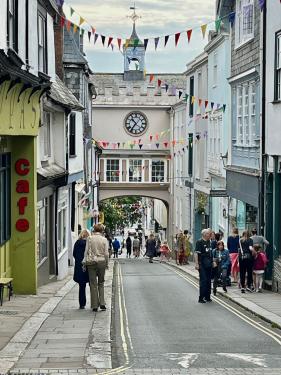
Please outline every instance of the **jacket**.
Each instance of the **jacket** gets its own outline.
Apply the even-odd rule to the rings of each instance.
[[[120,244],[118,240],[117,239],[113,241],[112,245],[114,250],[116,251],[120,249]]]
[[[238,253],[239,249],[239,235],[235,236],[229,236],[227,240],[227,247],[229,251],[229,253]]]
[[[85,283],[89,282],[88,270],[84,271],[83,272],[82,265],[82,261],[83,261],[86,244],[86,240],[84,239],[79,239],[75,242],[73,250],[73,256],[75,260],[74,271],[73,280],[78,283]]]
[[[226,248],[222,251],[218,250],[219,249],[214,249],[213,252],[213,259],[221,268],[222,269],[228,269],[229,266],[231,262],[230,259],[229,252]]]
[[[108,249],[108,242],[106,238],[101,235],[103,234],[98,233],[94,233],[93,235],[88,238],[85,250],[84,256],[83,263],[88,264],[90,264],[94,262],[101,262],[105,261],[106,265],[108,265],[109,256]]]
[[[265,253],[259,252],[254,260],[253,270],[265,270],[268,261]]]
[[[146,243],[146,255],[149,257],[155,257],[156,255],[156,241],[153,239],[148,239]]]

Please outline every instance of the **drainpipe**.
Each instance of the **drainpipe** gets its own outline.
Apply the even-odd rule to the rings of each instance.
[[[264,9],[262,14],[263,20],[263,25],[262,30],[263,34],[262,36],[263,40],[262,45],[262,113],[261,136],[261,169],[262,167],[260,182],[260,195],[259,204],[260,208],[259,213],[260,213],[259,217],[260,229],[261,234],[264,235],[264,230],[265,220],[264,216],[265,210],[264,204],[265,206],[265,180],[267,165],[267,159],[265,153],[265,137],[266,115],[266,38],[267,16],[267,1],[265,1]]]

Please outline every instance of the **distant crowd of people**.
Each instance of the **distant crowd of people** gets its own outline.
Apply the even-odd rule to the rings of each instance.
[[[241,293],[251,292],[262,292],[263,277],[268,261],[265,251],[266,246],[270,243],[262,236],[257,235],[257,229],[252,229],[252,236],[248,230],[244,231],[241,237],[239,236],[238,229],[234,228],[232,233],[227,240],[227,248],[221,238],[221,233],[215,233],[209,229],[202,230],[202,238],[196,242],[195,253],[195,267],[199,272],[200,285],[198,302],[201,303],[211,302],[211,281],[213,278],[213,294],[216,296],[217,288],[220,284],[227,293],[227,284],[230,283],[230,275],[233,279],[233,282],[238,284],[241,289]]]

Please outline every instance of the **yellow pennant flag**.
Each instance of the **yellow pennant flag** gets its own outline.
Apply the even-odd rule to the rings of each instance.
[[[203,37],[204,39],[205,37],[205,36],[207,28],[207,24],[203,24],[205,25],[201,25],[201,29]]]
[[[191,103],[194,104],[195,102],[195,98],[196,100],[195,96],[192,96],[192,100]]]
[[[80,16],[79,27],[83,22],[84,24],[85,19],[84,18]]]
[[[78,27],[75,23],[73,27],[73,31],[75,34],[77,30],[77,26]]]

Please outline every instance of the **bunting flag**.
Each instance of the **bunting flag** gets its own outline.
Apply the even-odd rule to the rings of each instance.
[[[187,33],[188,43],[190,43],[192,33],[192,29],[188,30]]]
[[[136,48],[137,47],[139,43],[139,39],[134,39],[134,44],[133,42],[134,48],[135,50]]]
[[[148,43],[148,40],[150,39],[144,39],[144,45],[145,51],[146,51]]]
[[[214,106],[214,102],[211,102],[211,108],[213,111]]]
[[[220,18],[218,18],[215,22],[215,28],[217,33],[220,31],[222,19]]]
[[[99,36],[99,34],[95,33],[94,38],[94,43],[95,45]]]
[[[156,143],[156,147],[159,148],[159,143]]]
[[[225,112],[226,108],[226,104],[223,104],[223,112]]]
[[[113,40],[113,37],[109,37],[108,42],[108,46],[107,46],[108,48],[111,44]]]
[[[233,12],[229,14],[228,18],[229,22],[231,25],[231,27],[233,27],[235,20],[235,12]]]
[[[195,96],[192,96],[191,103],[192,104],[196,103],[195,102]]]
[[[205,110],[207,107],[209,102],[207,101],[209,100],[205,100]]]
[[[90,31],[88,31],[88,37],[90,43],[92,32]]]
[[[207,28],[207,24],[203,24],[205,25],[201,25],[201,29],[203,38],[205,38]]]
[[[134,148],[134,144],[130,144],[130,148],[133,149]]]
[[[218,102],[217,107],[217,111],[220,107],[220,104]]]
[[[117,143],[118,148],[120,148],[120,142]]]
[[[265,4],[265,0],[259,0],[259,2],[260,10],[263,11]],[[280,1],[281,3],[281,0]]]
[[[81,29],[81,34],[83,38],[85,31],[85,29],[81,28],[80,31]]]
[[[117,38],[118,45],[119,51],[121,49],[122,39],[121,38]]]
[[[144,144],[139,144],[139,148],[142,149],[143,145]]]
[[[183,93],[180,89],[179,92],[179,99],[180,99]]]
[[[189,97],[189,95],[187,94],[185,94],[185,99],[184,97],[185,102],[187,102]]]
[[[153,136],[151,134],[149,138],[150,138],[150,142],[151,141],[153,140]]]
[[[77,29],[78,26],[75,24],[73,26],[73,32],[76,33]]]
[[[168,142],[164,142],[163,144],[166,149],[168,146]]]
[[[200,99],[198,100],[199,106],[200,108],[202,104],[202,99]]]
[[[63,17],[61,17],[60,23],[61,27],[64,27],[65,23],[65,18]]]
[[[179,45],[178,44],[181,33],[176,33],[175,36],[175,46]]]
[[[103,35],[101,35],[102,43],[104,47],[106,37]]]
[[[149,83],[151,83],[153,81],[154,77],[153,73],[152,75],[151,73]]]
[[[85,19],[84,18],[80,16],[79,25],[80,27],[85,21]]]
[[[164,46],[165,48],[169,39],[169,35],[166,35],[165,38]]]
[[[167,92],[169,88],[169,86],[166,82],[165,84],[165,91]]]
[[[74,13],[76,11],[71,7],[70,8],[70,12],[71,18]]]
[[[66,26],[69,33],[71,26],[71,21],[69,20],[67,20],[67,25]]]
[[[94,27],[91,27],[91,30],[92,34],[95,34],[96,30]]]
[[[158,80],[158,86],[160,89],[162,81],[159,79]]]
[[[155,47],[155,51],[156,51],[158,46],[159,40],[161,38],[158,37],[156,38],[154,38]]]

